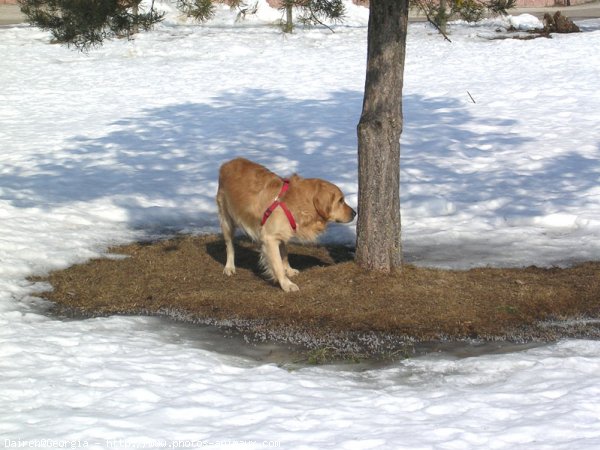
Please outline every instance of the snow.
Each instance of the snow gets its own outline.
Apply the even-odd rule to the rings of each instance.
[[[541,20],[540,21],[537,17],[530,14],[521,14],[516,16],[509,16],[508,21],[511,26],[518,30],[524,30],[526,31],[540,29],[544,26]]]
[[[366,10],[353,6],[350,19],[333,34],[320,27],[286,36],[268,24],[280,15],[260,4],[259,15],[240,22],[224,7],[212,22],[199,27],[172,14],[166,23],[130,42],[117,39],[85,55],[49,43],[48,33],[22,26],[0,28],[0,159],[0,446],[121,448],[158,447],[287,448],[591,449],[600,447],[600,342],[569,340],[526,350],[464,357],[451,352],[432,353],[381,367],[286,368],[249,357],[236,341],[229,352],[219,351],[213,332],[145,317],[118,317],[65,321],[43,314],[47,305],[31,295],[48,287],[26,278],[104,255],[109,246],[161,233],[218,231],[214,201],[217,167],[225,160],[241,154],[280,172],[324,177],[342,186],[351,204],[356,204],[356,127],[361,107],[366,45]],[[600,72],[600,20],[581,22],[585,33],[528,41],[484,39],[496,24],[453,24],[450,45],[423,23],[410,25],[406,71],[401,173],[405,259],[420,265],[459,268],[482,266],[566,265],[600,258],[600,91],[596,88]],[[324,239],[352,243],[354,227],[333,226]],[[528,17],[510,19],[515,23],[532,23]]]

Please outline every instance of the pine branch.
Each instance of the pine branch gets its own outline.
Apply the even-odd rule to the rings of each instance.
[[[418,0],[417,3],[418,6],[424,13],[428,22],[434,26],[438,31],[448,42],[452,43],[452,42],[445,32],[444,32],[436,22],[431,16],[429,12],[429,8],[424,4],[422,0]]]
[[[320,20],[318,18],[315,14],[311,6],[310,5],[307,7],[310,13],[310,20],[315,22],[321,25],[326,28],[333,33],[335,33],[335,31],[330,27],[324,23]]]

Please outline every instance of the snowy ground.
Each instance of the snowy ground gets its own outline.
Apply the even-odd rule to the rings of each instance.
[[[348,22],[333,34],[319,28],[284,37],[277,29],[263,24],[279,14],[262,9],[259,17],[233,26],[234,17],[224,11],[207,27],[177,22],[176,18],[131,42],[115,41],[85,55],[49,43],[48,34],[25,26],[0,29],[0,446],[34,445],[52,447],[89,443],[94,448],[131,448],[140,445],[197,447],[210,444],[243,449],[277,447],[289,449],[444,448],[591,449],[600,447],[600,342],[566,341],[520,352],[464,358],[438,353],[367,371],[324,368],[287,369],[217,352],[209,335],[191,336],[189,330],[155,318],[109,318],[64,322],[47,317],[31,293],[44,287],[26,282],[26,276],[44,273],[104,254],[106,246],[169,230],[199,232],[218,230],[214,202],[218,164],[241,154],[283,173],[295,172],[334,180],[356,202],[356,125],[361,108],[366,38],[366,11],[355,7]],[[406,260],[423,265],[462,268],[478,265],[553,265],[600,258],[600,53],[600,20],[581,22],[586,33],[529,41],[487,41],[499,24],[455,25],[450,45],[423,24],[411,24],[405,82],[405,126],[402,145],[402,206]],[[325,239],[352,242],[355,229],[337,225]]]

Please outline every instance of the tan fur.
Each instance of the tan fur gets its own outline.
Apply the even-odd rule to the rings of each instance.
[[[224,273],[229,276],[235,274],[233,238],[236,227],[240,227],[254,240],[261,244],[261,263],[267,275],[278,282],[282,289],[287,292],[298,290],[298,286],[288,279],[299,272],[290,267],[287,256],[287,242],[293,237],[306,241],[314,241],[325,229],[328,222],[351,222],[357,213],[346,204],[341,190],[333,184],[321,179],[305,179],[294,174],[290,179],[289,189],[282,199],[292,213],[297,223],[297,229],[295,233],[281,207],[276,208],[262,227],[261,222],[264,213],[277,197],[283,184],[282,178],[260,165],[239,157],[224,164],[220,167],[217,201],[221,226],[226,246],[227,258]]]

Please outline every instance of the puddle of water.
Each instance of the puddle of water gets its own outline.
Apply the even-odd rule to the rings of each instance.
[[[263,342],[253,342],[237,330],[220,328],[215,326],[180,323],[168,317],[155,317],[166,340],[172,343],[181,343],[224,355],[239,357],[258,363],[276,364],[291,369],[315,365],[311,360],[318,351],[312,351],[300,346],[271,341]],[[445,358],[459,359],[494,354],[505,354],[523,351],[548,344],[539,342],[521,343],[498,341],[491,342],[470,340],[451,342],[431,342],[408,344],[396,353],[384,358],[336,360],[328,360],[325,354],[325,363],[343,370],[366,370],[386,367],[402,359],[433,355],[439,355]]]
[[[273,341],[262,341],[254,339],[236,329],[216,326],[181,322],[170,317],[156,316],[145,316],[146,321],[139,324],[139,332],[151,332],[160,336],[167,343],[193,347],[220,354],[244,359],[251,363],[266,364],[275,364],[292,370],[313,365],[324,364],[335,369],[356,371],[384,368],[404,359],[426,356],[436,356],[453,359],[459,359],[494,354],[504,354],[518,352],[545,345],[539,342],[519,343],[504,341],[482,341],[476,340],[432,342],[398,344],[398,350],[380,357],[366,358],[351,358],[345,359],[332,357],[333,353],[325,349],[310,350],[302,346]],[[86,320],[86,317],[53,316],[57,319],[64,321]],[[47,310],[48,305],[44,304],[45,314],[54,315]]]

